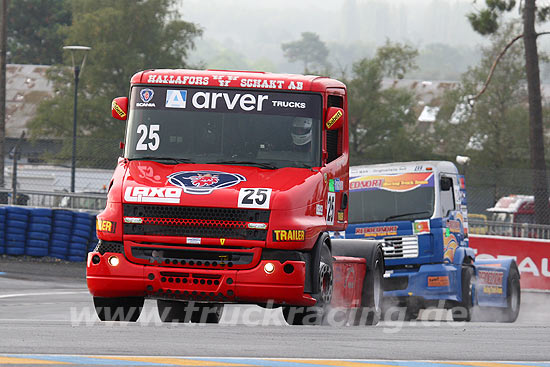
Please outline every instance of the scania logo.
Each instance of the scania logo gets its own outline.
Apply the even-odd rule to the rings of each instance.
[[[146,103],[151,101],[152,97],[153,99],[154,92],[152,89],[146,88],[148,89],[142,89],[140,92],[140,97],[142,101]]]
[[[241,182],[246,181],[245,177],[239,174],[228,173],[216,171],[183,171],[169,175],[167,178],[172,185],[183,188],[184,192],[190,194],[210,194],[213,190],[231,187]]]

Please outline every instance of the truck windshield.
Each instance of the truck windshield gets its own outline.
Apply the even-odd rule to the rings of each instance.
[[[354,224],[373,222],[382,222],[431,218],[434,210],[434,195],[433,174],[422,174],[410,173],[405,175],[350,177],[350,190],[349,211],[348,215],[349,223]]]
[[[167,164],[184,163],[253,165],[265,168],[300,167],[306,168],[320,166],[321,158],[321,129],[322,99],[320,94],[220,89],[212,89],[134,86],[131,93],[129,118],[126,136],[125,156],[130,159],[144,159],[157,160]]]

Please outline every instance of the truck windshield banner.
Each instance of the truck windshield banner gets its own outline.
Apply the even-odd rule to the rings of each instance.
[[[401,192],[410,191],[420,187],[433,187],[434,183],[433,172],[418,172],[414,173],[407,173],[395,175],[387,175],[365,176],[351,178],[349,183],[351,191],[364,191],[377,190],[379,189],[394,192]]]
[[[194,112],[249,113],[272,115],[282,115],[317,118],[321,119],[321,95],[312,93],[287,93],[264,91],[204,89],[191,88],[181,89],[175,89],[171,87],[149,87],[135,86],[132,91],[132,109],[141,109],[182,110]]]

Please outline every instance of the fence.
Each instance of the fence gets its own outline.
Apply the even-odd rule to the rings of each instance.
[[[550,239],[550,225],[541,225],[526,223],[514,223],[473,219],[469,219],[468,223],[470,234],[499,236],[516,237],[543,239]]]
[[[18,190],[16,194],[16,200],[13,200],[13,195],[11,190],[5,189],[0,189],[0,204],[22,205],[35,207],[58,208],[62,208],[86,210],[92,212],[99,212],[105,208],[107,200],[106,193],[100,194],[87,193],[77,194],[65,192],[50,192],[44,191]]]

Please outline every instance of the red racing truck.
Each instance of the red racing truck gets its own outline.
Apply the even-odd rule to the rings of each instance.
[[[100,320],[137,321],[145,298],[156,299],[161,319],[168,322],[219,322],[224,303],[248,303],[281,308],[288,324],[317,324],[322,321],[330,304],[360,309],[353,322],[375,324],[379,316],[382,291],[380,284],[384,271],[382,246],[376,242],[330,239],[328,231],[343,231],[347,225],[348,183],[349,173],[347,103],[346,86],[339,81],[325,77],[211,70],[148,70],[136,73],[131,80],[130,96],[113,99],[112,117],[127,121],[123,156],[119,160],[108,188],[108,200],[105,210],[97,216],[98,246],[87,257],[87,282]],[[335,303],[333,294],[340,295]]]

